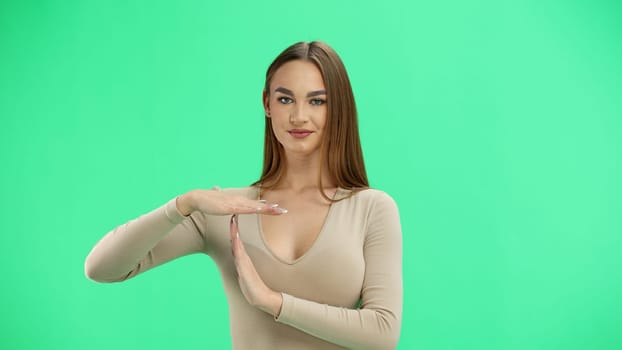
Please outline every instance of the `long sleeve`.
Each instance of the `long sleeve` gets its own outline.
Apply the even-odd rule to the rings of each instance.
[[[181,215],[176,206],[176,197],[160,207],[126,223],[117,227],[105,235],[92,249],[85,261],[85,273],[88,278],[100,282],[119,282],[133,277],[154,267],[181,256],[203,251],[205,243],[203,232],[204,220],[200,213],[194,213],[188,217]]]
[[[326,305],[303,299],[284,293],[281,311],[276,320],[327,341],[350,349],[393,349],[397,346],[401,326],[403,289],[402,288],[402,236],[398,210],[394,200],[383,192],[380,192],[369,215],[369,223],[364,245],[365,270],[360,309],[351,309]]]

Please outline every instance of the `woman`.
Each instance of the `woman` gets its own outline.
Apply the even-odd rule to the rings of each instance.
[[[395,202],[384,192],[369,188],[359,140],[356,110],[351,86],[343,63],[330,47],[320,42],[301,42],[291,46],[279,55],[268,69],[263,96],[265,115],[264,165],[261,178],[249,187],[232,189],[193,190],[172,199],[162,206],[109,232],[94,247],[85,261],[85,272],[90,279],[101,282],[118,282],[128,279],[175,258],[194,253],[206,253],[217,263],[229,303],[233,349],[391,349],[397,346],[401,324],[402,302],[402,248],[400,220]]]

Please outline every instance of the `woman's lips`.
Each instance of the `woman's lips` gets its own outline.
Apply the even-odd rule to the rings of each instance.
[[[308,130],[303,130],[293,129],[295,130],[290,130],[287,132],[291,133],[289,134],[296,138],[304,138],[306,137],[312,133],[312,131]]]

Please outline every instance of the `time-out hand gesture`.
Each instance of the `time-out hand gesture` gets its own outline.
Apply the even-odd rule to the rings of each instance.
[[[214,215],[243,214],[257,214],[278,215],[288,212],[283,208],[279,207],[277,203],[268,203],[262,200],[255,200],[240,196],[230,194],[220,191],[219,187],[215,187],[211,190],[205,190],[201,189],[193,190],[182,195],[177,198],[177,204],[178,208],[182,214],[187,216],[194,211],[200,211],[207,214]]]

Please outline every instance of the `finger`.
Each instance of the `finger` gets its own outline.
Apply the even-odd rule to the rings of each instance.
[[[235,213],[231,218],[230,223],[230,234],[231,250],[235,260],[236,266],[240,264],[241,259],[247,258],[245,248],[243,242],[240,238],[239,232],[238,217]]]
[[[265,214],[272,215],[278,215],[282,214],[287,213],[286,209],[281,207],[276,203],[259,200],[260,201],[254,201],[247,204],[247,207],[250,212],[244,212],[247,213]]]
[[[235,253],[235,248],[234,250],[235,245],[234,243],[238,236],[238,231],[237,214],[233,214],[231,217],[230,222],[230,239],[232,246],[232,252]]]
[[[234,260],[236,267],[239,270],[240,259],[247,256],[241,239],[239,235],[239,229],[238,218],[237,214],[233,214],[230,221],[230,225],[231,245],[232,253],[234,257]]]
[[[279,215],[287,213],[289,211],[286,209],[281,207],[277,204],[271,204],[265,206],[256,212],[260,214],[271,215]]]
[[[257,213],[262,210],[262,205],[257,205],[259,206],[236,206],[231,209],[232,212],[238,214],[253,214]]]
[[[233,214],[230,219],[230,229],[231,239],[235,238],[234,237],[234,234],[237,233],[237,226],[235,220],[237,214]]]
[[[266,206],[266,204],[258,200],[251,200],[247,198],[239,197],[234,199],[234,200],[231,204],[230,202],[231,208],[232,213],[244,214],[250,214],[258,212]]]
[[[248,276],[251,270],[252,262],[245,252],[243,242],[238,238],[234,243],[235,256],[234,257],[235,264],[238,275],[242,277]]]
[[[239,200],[231,204],[229,209],[231,213],[242,214],[257,214],[278,215],[282,214],[287,213],[286,209],[279,206],[277,203],[267,202],[264,200],[249,200],[245,198],[240,198]]]
[[[245,247],[243,241],[240,239],[239,234],[234,242],[236,251],[236,257],[239,259],[244,259],[248,258],[248,256],[245,250]]]

